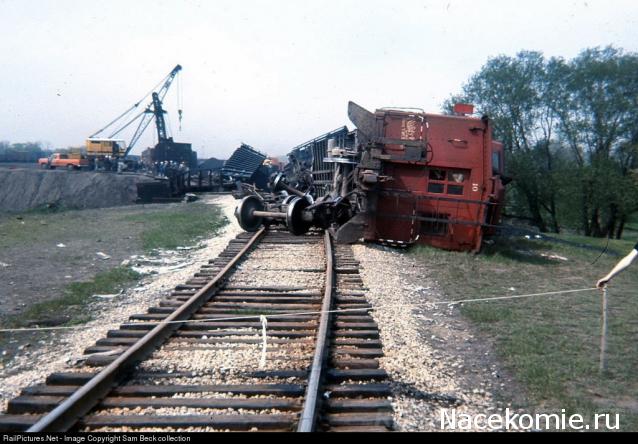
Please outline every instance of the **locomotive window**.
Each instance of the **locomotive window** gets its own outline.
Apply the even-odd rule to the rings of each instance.
[[[433,193],[444,193],[444,184],[440,183],[432,183],[432,182],[428,184],[428,192]]]
[[[493,174],[500,174],[501,170],[500,159],[500,153],[496,151],[492,153],[492,166]]]
[[[465,178],[465,174],[463,172],[457,171],[449,171],[448,174],[448,182],[459,183],[460,183],[464,182]]]
[[[470,171],[466,170],[430,169],[428,176],[429,177],[427,189],[429,193],[456,195],[464,195],[464,185],[469,179]]]

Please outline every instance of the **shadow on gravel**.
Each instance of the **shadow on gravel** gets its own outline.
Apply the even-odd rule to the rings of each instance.
[[[403,393],[413,399],[434,402],[447,406],[457,406],[463,404],[462,400],[454,396],[447,394],[426,392],[416,388],[414,385],[399,381],[390,378],[390,385],[394,388],[393,392]]]

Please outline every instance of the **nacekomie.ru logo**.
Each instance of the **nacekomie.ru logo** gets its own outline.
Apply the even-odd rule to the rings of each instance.
[[[504,413],[480,414],[471,414],[459,412],[454,409],[441,409],[440,414],[440,429],[445,430],[491,431],[502,430],[522,431],[529,430],[620,430],[620,415],[606,413],[594,414],[591,421],[586,421],[584,416],[579,414],[566,414],[563,408],[560,413],[538,413],[532,414],[512,412],[508,407]]]

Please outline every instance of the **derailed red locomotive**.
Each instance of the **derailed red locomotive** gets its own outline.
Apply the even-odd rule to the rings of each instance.
[[[331,230],[337,241],[350,243],[362,240],[404,246],[419,243],[452,250],[479,251],[484,234],[498,224],[504,200],[506,180],[503,175],[503,145],[493,140],[489,118],[471,117],[471,105],[456,105],[454,115],[428,114],[420,110],[382,108],[372,113],[350,101],[347,114],[357,129],[329,138],[338,132],[328,133],[326,140],[314,139],[311,144],[296,148],[289,156],[295,160],[294,169],[287,171],[287,177],[280,173],[272,178],[270,185],[272,194],[257,193],[243,198],[236,210],[236,215],[243,229],[251,231],[264,224],[285,224],[292,233],[303,234],[314,226]],[[323,180],[315,184],[315,177]]]

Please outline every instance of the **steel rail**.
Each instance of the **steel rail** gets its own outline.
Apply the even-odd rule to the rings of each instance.
[[[61,432],[66,431],[100,402],[123,377],[139,362],[145,359],[175,331],[182,325],[179,321],[188,319],[213,295],[228,273],[264,234],[265,228],[261,227],[249,240],[246,244],[217,275],[161,323],[151,330],[115,360],[87,382],[62,403],[31,426],[26,432]]]
[[[320,323],[317,335],[315,352],[305,395],[305,399],[303,408],[297,428],[297,432],[313,432],[315,429],[317,412],[321,398],[319,395],[320,384],[322,377],[322,372],[327,355],[328,345],[328,336],[330,320],[330,311],[335,284],[334,259],[334,255],[332,245],[332,240],[327,229],[324,235],[324,243],[326,259],[326,275],[324,296],[322,305]]]

